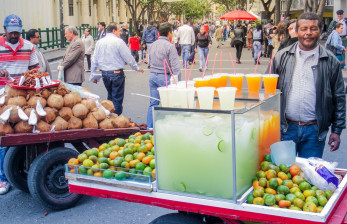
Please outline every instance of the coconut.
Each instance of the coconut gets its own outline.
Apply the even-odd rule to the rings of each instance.
[[[16,133],[31,133],[33,130],[33,126],[29,125],[30,124],[26,121],[21,121],[17,123],[14,127],[15,134]]]
[[[106,114],[104,110],[99,108],[95,108],[92,113],[95,118],[98,122],[102,121],[106,118]]]
[[[73,116],[72,116],[68,122],[68,129],[81,129],[82,127],[82,120]]]
[[[48,99],[47,102],[47,103],[50,107],[58,109],[58,110],[62,108],[64,104],[64,101],[62,96],[57,94],[51,94]]]
[[[113,102],[109,100],[104,100],[100,102],[102,106],[106,108],[107,110],[111,112],[111,113],[115,111],[115,108]]]
[[[88,110],[86,106],[82,104],[77,104],[72,108],[73,114],[74,116],[81,119],[87,118],[86,117],[89,111]]]
[[[13,124],[18,122],[21,121],[21,120],[18,114],[17,106],[13,105],[8,105],[3,107],[2,106],[0,113],[0,115],[8,109],[12,107],[11,114],[10,112],[10,117],[8,121]]]
[[[82,100],[80,94],[76,92],[71,92],[71,94],[75,96],[75,100],[76,104],[81,103]]]
[[[40,118],[41,117],[37,114],[36,110],[32,108],[27,107],[22,109],[25,109],[23,110],[25,114],[29,117],[30,117],[31,110],[35,110],[35,114],[39,122]]]
[[[14,133],[14,131],[10,124],[8,123],[2,124],[4,123],[0,122],[0,136],[2,136],[8,134]]]
[[[22,89],[16,89],[9,86],[6,86],[5,89],[5,93],[10,97],[22,96],[25,97],[27,96],[27,91],[26,91]]]
[[[71,93],[67,94],[64,97],[64,106],[66,107],[68,107],[72,108],[75,104],[77,104],[76,102],[75,95],[74,95]]]
[[[118,116],[117,114],[111,113],[109,113],[111,114],[106,117],[112,121],[115,121]]]
[[[5,101],[4,99],[3,103],[0,104],[0,106],[7,105],[8,103],[8,99],[9,101],[10,97],[6,95],[7,96],[4,95],[2,96],[0,96],[0,98],[5,97]]]
[[[15,96],[17,97],[12,97],[9,99],[7,104],[10,105],[17,105],[21,107],[22,107],[26,106],[27,102],[25,98],[26,97],[20,96]]]
[[[46,100],[44,98],[37,96],[34,96],[30,97],[30,98],[28,102],[28,106],[33,107],[31,108],[36,108],[37,100],[39,100],[39,101],[43,108],[44,107],[46,106]]]
[[[41,118],[48,123],[50,123],[56,119],[58,112],[55,108],[47,107],[44,108],[44,109],[46,113],[46,116],[44,117]]]
[[[68,122],[63,119],[62,117],[58,116],[52,124],[51,123],[52,127],[54,124],[55,126],[54,130],[57,131],[66,130],[68,127]]]
[[[112,120],[112,123],[114,127],[121,128],[128,128],[130,123],[129,119],[122,115],[121,115],[116,118],[117,119]]]
[[[97,107],[96,102],[97,101],[89,99],[85,99],[80,102],[87,107],[89,111],[91,111],[95,109]]]
[[[44,88],[46,89],[42,89],[40,93],[43,98],[48,99],[51,94],[51,93],[48,89]]]
[[[94,116],[93,117],[92,113],[89,113],[85,119],[84,119],[82,123],[83,123],[83,128],[90,128],[97,129],[98,127],[98,123]]]
[[[60,84],[55,92],[59,95],[64,96],[69,93],[71,92],[64,86],[66,85],[61,84],[61,86]]]
[[[41,132],[49,132],[51,129],[51,125],[47,123],[46,122],[41,120],[41,121],[38,122],[36,128],[36,130],[39,130]]]
[[[114,128],[112,123],[111,119],[105,118],[107,119],[105,119],[99,123],[100,130],[101,129],[112,129]]]
[[[63,118],[63,119],[67,121],[70,120],[70,119],[73,115],[72,109],[69,107],[62,107],[64,108],[60,109],[59,114],[59,116]]]

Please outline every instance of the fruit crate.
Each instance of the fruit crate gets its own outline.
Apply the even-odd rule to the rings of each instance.
[[[280,91],[272,96],[260,97],[264,95],[264,91],[255,96],[247,92],[243,92],[236,99],[235,105],[237,109],[228,111],[219,109],[219,98],[214,98],[214,110],[155,107],[154,114],[155,159],[157,170],[157,186],[158,192],[176,194],[187,196],[232,202],[237,203],[244,193],[251,187],[252,179],[260,164],[260,159],[270,152],[270,145],[280,140],[280,119],[279,115],[280,107]],[[199,103],[195,97],[194,108]]]
[[[151,176],[151,173],[147,173],[143,171],[137,171],[132,174],[130,169],[117,167],[116,170],[104,169],[93,168],[87,167],[80,165],[73,165],[65,164],[65,177],[69,180],[73,180],[86,183],[95,184],[100,184],[106,186],[116,187],[134,190],[148,192],[152,192],[153,188],[152,187],[153,181],[156,179]],[[88,175],[88,170],[90,170],[93,169],[94,174],[97,173],[101,176],[95,175]]]
[[[253,212],[257,212],[261,211],[265,215],[277,215],[280,213],[282,217],[286,217],[290,218],[295,217],[299,219],[312,221],[315,222],[321,222],[325,223],[334,211],[336,208],[336,204],[340,203],[343,197],[342,196],[347,190],[347,169],[336,169],[335,174],[341,175],[343,178],[341,182],[339,183],[338,187],[334,192],[323,209],[320,213],[309,212],[303,211],[299,211],[287,209],[251,204],[247,203],[247,196],[253,192],[253,187],[249,188],[238,201],[245,209]],[[296,160],[301,161],[305,160],[305,159],[297,157]]]

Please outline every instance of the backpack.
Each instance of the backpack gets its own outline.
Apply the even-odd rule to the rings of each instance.
[[[208,39],[208,35],[209,34],[205,33],[205,38]],[[198,32],[197,37],[200,38],[201,34],[200,36],[200,32],[199,34]]]

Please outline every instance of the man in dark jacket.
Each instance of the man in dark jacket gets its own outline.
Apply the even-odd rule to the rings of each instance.
[[[212,41],[210,36],[205,31],[205,27],[203,26],[200,27],[200,32],[198,33],[196,37],[195,48],[195,52],[199,51],[200,61],[199,59],[200,65],[199,71],[201,72],[204,70],[202,69],[207,69],[207,65],[206,63],[207,57],[209,51],[209,47],[210,49],[212,45]],[[206,68],[203,68],[205,64],[206,64],[206,66]]]
[[[120,38],[127,44],[125,45],[128,45],[129,35],[128,26],[129,25],[125,24],[122,26]]]
[[[339,62],[335,56],[320,45],[318,41],[321,34],[321,21],[320,17],[313,13],[304,13],[298,18],[296,31],[298,36],[298,42],[277,52],[274,58],[271,71],[276,74],[279,74],[278,84],[278,88],[282,92],[281,97],[281,131],[283,140],[293,140],[296,144],[298,156],[306,158],[311,157],[322,157],[325,144],[325,140],[330,126],[332,126],[328,144],[331,151],[338,150],[340,143],[340,135],[342,131],[346,126],[346,100],[344,90],[344,83]]]
[[[150,24],[144,32],[142,38],[143,45],[144,49],[146,46],[148,51],[152,43],[158,39],[158,32],[156,28],[154,26],[154,21],[151,21]],[[148,68],[150,68],[150,57],[148,57]]]
[[[188,59],[189,64],[190,66],[193,62],[195,57],[195,49],[194,51],[195,47],[193,46],[192,46],[189,58]],[[195,24],[192,24],[192,27],[194,31],[195,37],[196,40],[197,38],[197,36],[199,32],[199,30],[196,25],[197,25],[197,23],[193,23]]]

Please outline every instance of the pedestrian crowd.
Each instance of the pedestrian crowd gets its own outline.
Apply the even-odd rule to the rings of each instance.
[[[181,69],[195,63],[196,53],[199,54],[199,71],[208,70],[208,53],[214,41],[219,49],[230,38],[230,46],[236,48],[236,63],[241,64],[242,50],[246,48],[251,51],[255,64],[259,63],[259,57],[271,58],[271,72],[279,75],[278,88],[282,91],[281,100],[281,128],[282,138],[296,141],[299,156],[322,156],[328,129],[332,126],[329,141],[332,151],[338,149],[340,142],[340,135],[345,126],[345,89],[341,73],[345,66],[345,56],[347,41],[347,21],[342,10],[337,10],[337,18],[327,26],[314,13],[303,13],[298,20],[287,18],[275,26],[270,18],[264,26],[259,23],[238,24],[203,22],[197,23],[186,19],[182,24],[158,23],[152,21],[147,25],[139,22],[130,34],[127,24],[111,23],[107,25],[103,22],[98,23],[98,34],[95,42],[88,27],[80,38],[75,27],[69,26],[64,29],[66,39],[69,43],[62,61],[57,69],[64,74],[65,83],[81,86],[85,79],[85,72],[91,72],[89,80],[96,83],[102,78],[107,94],[107,99],[112,101],[116,109],[115,113],[119,115],[123,112],[123,103],[125,87],[125,64],[129,65],[135,71],[144,72],[140,65],[145,63],[150,70],[149,85],[151,97],[147,114],[147,125],[149,129],[153,128],[153,107],[159,105],[160,96],[157,89],[171,83],[170,79],[166,79],[166,75],[176,75],[179,81],[181,77]],[[49,65],[38,47],[40,36],[36,29],[28,30],[26,40],[21,38],[22,22],[18,16],[10,15],[5,18],[4,25],[5,34],[0,37],[0,76],[17,76],[29,69],[35,68],[50,72]],[[3,170],[3,162],[7,148],[3,146],[0,150],[0,194],[6,194],[10,187]],[[323,35],[328,37],[325,46],[318,44]],[[88,67],[84,69],[84,58],[86,58]],[[301,126],[307,129],[301,133]],[[178,59],[182,55],[182,65]],[[7,54],[12,51],[13,58]]]

